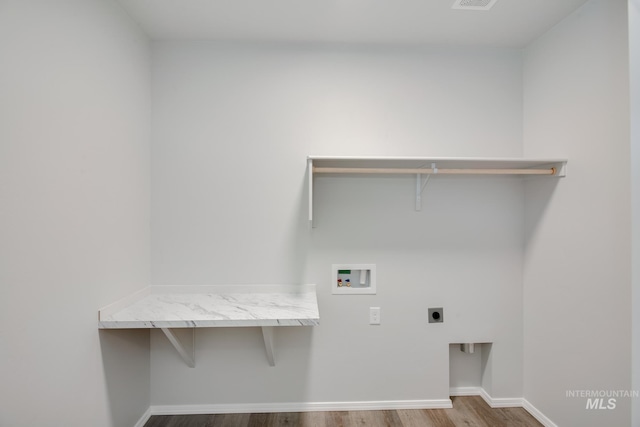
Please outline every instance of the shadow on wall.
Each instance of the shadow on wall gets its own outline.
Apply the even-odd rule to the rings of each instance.
[[[149,330],[130,329],[110,330],[100,329],[99,336],[108,401],[112,426],[134,426],[150,406],[150,351]]]
[[[548,179],[530,180],[525,183],[525,244],[528,244],[536,235],[538,227],[545,215],[550,201],[557,187],[562,180],[568,178],[560,178],[558,179]]]
[[[288,260],[288,273],[293,280],[295,284],[302,284],[307,283],[307,263],[310,244],[310,234],[311,224],[308,219],[309,191],[308,181],[309,171],[307,167],[304,177],[301,181],[296,198],[296,203],[298,208],[293,211],[290,223],[292,227],[284,232],[284,237],[287,243],[287,253],[293,256]]]
[[[275,366],[269,366],[261,331],[259,327],[230,327],[226,328],[200,328],[196,330],[195,368],[189,369],[159,329],[152,331],[153,348],[152,361],[154,372],[162,372],[154,381],[152,401],[154,406],[171,405],[207,405],[213,413],[223,407],[225,411],[237,404],[263,404],[313,401],[311,386],[308,379],[313,369],[311,355],[316,327],[276,327],[274,333],[274,352]]]
[[[326,175],[316,180],[314,196],[314,220],[317,224],[313,237],[314,250],[334,250],[338,248],[350,251],[383,247],[387,252],[396,251],[422,253],[429,251],[444,252],[458,252],[463,248],[467,250],[487,251],[514,244],[514,230],[521,231],[522,181],[519,177],[467,177],[449,176],[431,178],[422,195],[422,208],[418,212],[415,207],[415,178],[391,176],[379,177],[345,177]]]

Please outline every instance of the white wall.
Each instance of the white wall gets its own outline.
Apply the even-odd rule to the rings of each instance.
[[[153,80],[152,209],[152,280],[154,285],[245,283],[317,283],[322,325],[312,328],[281,328],[276,338],[276,368],[268,367],[258,329],[198,330],[195,369],[187,368],[161,334],[152,333],[151,401],[153,405],[292,402],[340,402],[448,398],[449,342],[494,341],[492,393],[495,397],[521,397],[522,311],[523,183],[515,178],[433,178],[425,191],[423,212],[414,212],[414,178],[326,177],[316,180],[316,229],[310,230],[307,221],[306,155],[521,156],[522,116],[521,52],[507,50],[421,49],[356,46],[285,46],[212,43],[159,43],[154,46]],[[331,263],[377,263],[379,293],[374,296],[331,296],[329,287]],[[427,325],[427,307],[445,307],[445,324]],[[382,326],[368,326],[368,306],[382,307]]]
[[[630,390],[631,374],[630,180],[628,43],[626,1],[592,0],[527,48],[524,64],[524,153],[526,157],[561,156],[569,158],[568,176],[556,186],[535,181],[527,182],[527,235],[524,270],[524,397],[558,425],[603,426],[622,426],[630,424],[630,399],[618,399],[616,410],[586,410],[586,398],[566,398],[566,390]]]
[[[149,283],[149,204],[150,190],[149,153],[149,46],[144,36],[113,1],[33,0],[4,0],[0,4],[0,202],[0,426],[133,426],[149,406],[149,341],[147,332],[97,332],[97,309]]]
[[[631,160],[632,190],[631,194],[632,206],[632,276],[633,298],[632,308],[633,314],[632,328],[633,334],[632,369],[633,375],[632,386],[633,390],[640,390],[640,0],[629,0],[629,36],[631,100]],[[633,426],[640,425],[640,399],[633,399]]]

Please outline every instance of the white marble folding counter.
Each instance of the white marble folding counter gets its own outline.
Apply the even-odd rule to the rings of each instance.
[[[160,328],[183,358],[190,366],[194,366],[193,344],[195,328],[224,327],[262,327],[269,363],[274,366],[272,338],[274,326],[313,326],[319,324],[319,313],[315,289],[315,285],[221,285],[219,286],[151,286],[99,310],[99,329]],[[179,338],[178,333],[170,328],[191,328],[191,338]]]

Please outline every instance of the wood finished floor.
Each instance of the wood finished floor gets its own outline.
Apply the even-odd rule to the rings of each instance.
[[[351,427],[360,426],[383,427],[456,427],[460,426],[473,427],[538,427],[543,425],[522,408],[509,408],[491,409],[480,396],[467,396],[465,397],[452,397],[453,409],[408,410],[360,411],[290,413],[219,414],[215,415],[194,415],[152,416],[143,427],[280,427],[285,426],[308,427]]]

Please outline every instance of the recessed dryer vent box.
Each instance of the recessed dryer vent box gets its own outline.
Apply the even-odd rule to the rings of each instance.
[[[332,264],[332,294],[376,294],[376,268],[375,264]]]

